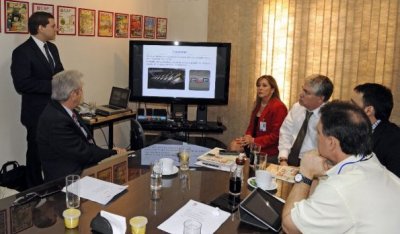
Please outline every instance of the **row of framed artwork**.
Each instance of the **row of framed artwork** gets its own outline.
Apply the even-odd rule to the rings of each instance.
[[[97,19],[97,36],[102,37],[131,38],[166,39],[167,35],[167,18],[147,16],[133,14],[115,13],[107,11],[102,11],[98,10]],[[58,35],[66,35],[95,36],[96,26],[96,10],[83,8],[79,8],[68,6],[57,6],[57,15]],[[4,5],[5,33],[28,33],[29,2],[10,0],[5,0]],[[55,16],[55,6],[51,4],[32,3],[32,12],[42,11],[50,13]],[[78,25],[76,28],[76,17],[78,20]],[[78,18],[76,15],[78,11]]]

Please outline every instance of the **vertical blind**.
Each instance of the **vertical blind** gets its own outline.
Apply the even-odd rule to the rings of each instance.
[[[284,102],[290,105],[296,102],[303,80],[307,75],[318,73],[326,75],[333,80],[335,87],[333,98],[338,99],[347,99],[351,93],[354,86],[361,83],[374,82],[388,86],[396,91],[395,80],[400,78],[399,67],[399,58],[400,54],[399,45],[399,0],[268,0],[263,2],[262,33],[262,53],[260,57],[260,73],[272,74],[277,79],[282,92]]]

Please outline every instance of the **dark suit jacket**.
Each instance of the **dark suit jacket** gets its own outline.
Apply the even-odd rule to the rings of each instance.
[[[373,135],[373,151],[376,155],[381,163],[389,170],[395,174],[400,178],[400,128],[396,125],[388,121],[382,121],[375,129]]]
[[[52,43],[47,41],[48,47],[53,57],[55,64],[54,74],[52,71],[49,62],[45,56],[32,38],[30,38],[14,50],[12,56],[11,73],[16,91],[22,95],[21,122],[26,126],[36,126],[39,117],[41,113],[50,99],[51,93],[51,84],[52,76],[57,73],[64,70],[59,55],[57,47]]]
[[[37,132],[37,140],[40,157],[44,174],[45,181],[48,181],[71,174],[80,174],[83,169],[92,165],[112,155],[116,154],[115,150],[104,149],[90,143],[81,130],[59,102],[51,100],[44,110],[39,120]],[[79,121],[82,123],[82,118],[81,120],[78,114]]]

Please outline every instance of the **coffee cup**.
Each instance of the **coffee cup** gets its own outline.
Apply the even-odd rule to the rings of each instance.
[[[267,171],[265,170],[256,170],[256,181],[257,187],[261,188],[261,189],[265,190],[269,189],[272,185],[273,179],[273,175]]]
[[[159,160],[162,161],[163,169],[163,174],[171,174],[173,172],[174,160],[169,158],[163,158]]]

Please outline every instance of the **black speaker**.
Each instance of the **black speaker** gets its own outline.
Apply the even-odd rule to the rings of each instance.
[[[197,124],[207,124],[207,106],[205,105],[198,105],[197,110],[197,115],[196,120]]]

